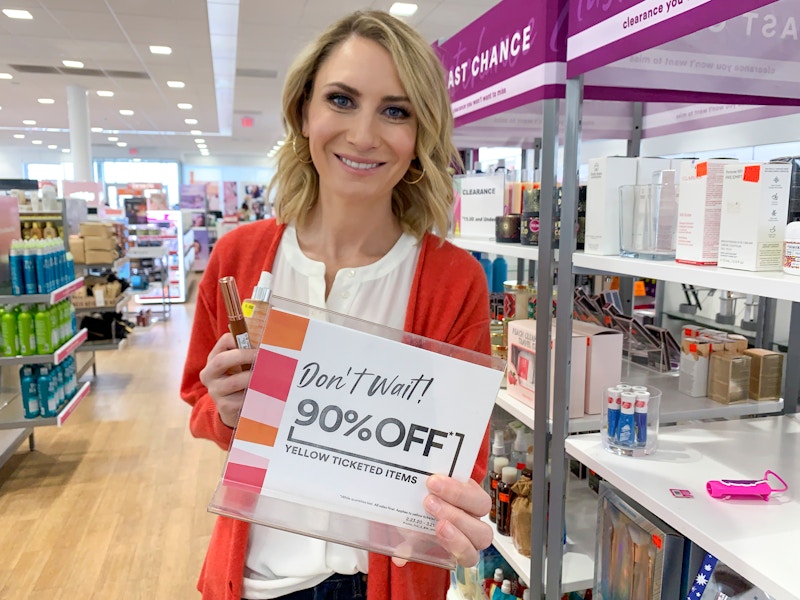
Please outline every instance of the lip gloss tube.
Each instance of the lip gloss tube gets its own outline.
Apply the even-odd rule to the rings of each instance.
[[[249,336],[242,311],[241,302],[234,277],[230,276],[226,276],[219,279],[220,288],[225,305],[229,323],[229,330],[234,338],[237,348],[244,349],[250,349],[250,345]]]
[[[646,446],[647,440],[647,428],[648,406],[651,394],[647,391],[636,391],[635,412],[634,416],[636,432],[636,446]]]

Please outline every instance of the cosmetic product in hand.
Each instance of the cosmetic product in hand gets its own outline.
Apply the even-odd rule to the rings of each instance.
[[[260,345],[269,309],[269,301],[271,293],[271,285],[272,277],[271,273],[267,271],[263,271],[260,276],[258,283],[253,290],[252,297],[245,300],[242,304],[242,310],[249,336],[249,340],[252,346],[257,347]]]
[[[621,408],[616,439],[620,446],[634,446],[635,442],[635,428],[634,411],[636,396],[636,392],[622,392],[621,397]]]
[[[648,406],[650,396],[649,392],[637,390],[634,411],[634,417],[636,432],[636,445],[644,447],[647,441],[647,428]]]
[[[508,458],[501,456],[499,456],[494,459],[492,470],[489,474],[489,493],[491,501],[489,517],[492,522],[496,522],[497,493],[498,487],[501,481],[503,468],[507,467],[508,463]]]
[[[250,345],[248,333],[243,313],[240,299],[234,278],[230,276],[219,278],[219,283],[229,322],[229,329],[234,338],[237,348],[244,349],[250,349]]]
[[[514,495],[511,489],[518,478],[518,472],[515,466],[507,466],[502,468],[502,480],[497,487],[496,514],[496,524],[498,533],[505,535],[510,535],[511,515],[511,506],[514,499]]]

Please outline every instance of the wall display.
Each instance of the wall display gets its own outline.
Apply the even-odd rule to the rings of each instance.
[[[238,214],[238,197],[237,182],[233,181],[223,181],[223,217],[233,216]]]
[[[254,183],[244,183],[244,195],[242,199],[242,214],[244,215],[246,205],[247,209],[247,214],[244,220],[257,219],[261,219],[271,215],[271,208],[266,194],[267,190],[267,185]]]
[[[200,209],[205,210],[206,206],[206,184],[185,184],[180,186],[179,195],[179,205],[181,209]]]

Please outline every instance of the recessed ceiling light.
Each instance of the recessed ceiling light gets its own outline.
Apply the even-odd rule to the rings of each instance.
[[[64,148],[60,151],[62,151],[62,153],[70,153],[70,149],[68,148]]]
[[[54,150],[58,148],[58,146],[54,144],[52,145],[48,145],[48,149]]]
[[[91,132],[96,133],[100,133],[104,130],[103,129],[102,127],[92,127],[91,130]]]
[[[188,118],[184,120],[187,125],[196,125],[198,122],[198,120],[193,118]]]
[[[11,74],[4,72],[0,72],[0,79],[4,79],[8,80],[13,79],[13,76]]]
[[[118,112],[122,115],[125,116],[131,116],[135,113],[134,112],[133,110],[126,109],[122,109]]]
[[[191,110],[193,106],[189,103],[179,103],[178,102],[177,107],[182,110]]]
[[[110,136],[107,138],[109,142],[116,142],[120,139],[118,137],[114,136]]]
[[[37,101],[41,104],[54,104],[55,100],[51,98],[39,98]]]
[[[200,130],[191,130],[190,133],[192,135],[201,135],[202,133],[202,131]]]
[[[418,5],[413,3],[408,3],[396,2],[392,4],[389,10],[390,14],[397,16],[404,17],[413,15],[418,9]]]
[[[176,89],[181,89],[185,87],[185,83],[182,81],[172,80],[174,81],[167,81],[167,83],[168,87]]]
[[[205,149],[201,149],[200,152],[200,154],[204,155],[208,155],[210,153],[209,150]]]
[[[21,122],[25,125],[29,125],[32,126],[37,124],[37,121],[27,119],[29,120],[24,120]]]
[[[12,9],[3,9],[2,11],[8,18],[17,19],[23,19],[28,20],[33,19],[32,14],[26,10]]]
[[[24,139],[25,137],[25,135],[23,134],[15,134],[12,136],[16,139]]]
[[[194,141],[195,143],[200,144],[205,143],[205,139],[203,138],[198,138],[194,139]]]
[[[207,144],[199,144],[197,145],[198,149],[207,149]]]
[[[127,147],[128,143],[126,142],[117,142],[117,146],[120,147]]]
[[[105,90],[99,90],[96,92],[98,96],[103,97],[111,97],[115,96],[113,91]]]
[[[44,142],[41,140],[32,140],[32,144],[36,145],[40,145]]]
[[[72,60],[62,60],[62,64],[66,67],[71,68],[80,69],[84,68],[84,63],[80,61]]]
[[[171,47],[167,46],[151,45],[150,44],[149,49],[152,54],[167,55],[171,55],[172,51]]]

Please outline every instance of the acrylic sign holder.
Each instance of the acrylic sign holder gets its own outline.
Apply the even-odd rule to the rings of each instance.
[[[477,457],[506,364],[501,359],[296,302],[273,296],[244,402],[221,478],[207,509],[211,512],[283,530],[360,548],[395,557],[454,569],[455,558],[439,545],[434,532],[435,520],[424,512],[425,482],[429,474],[438,473],[465,480],[469,477]]]

